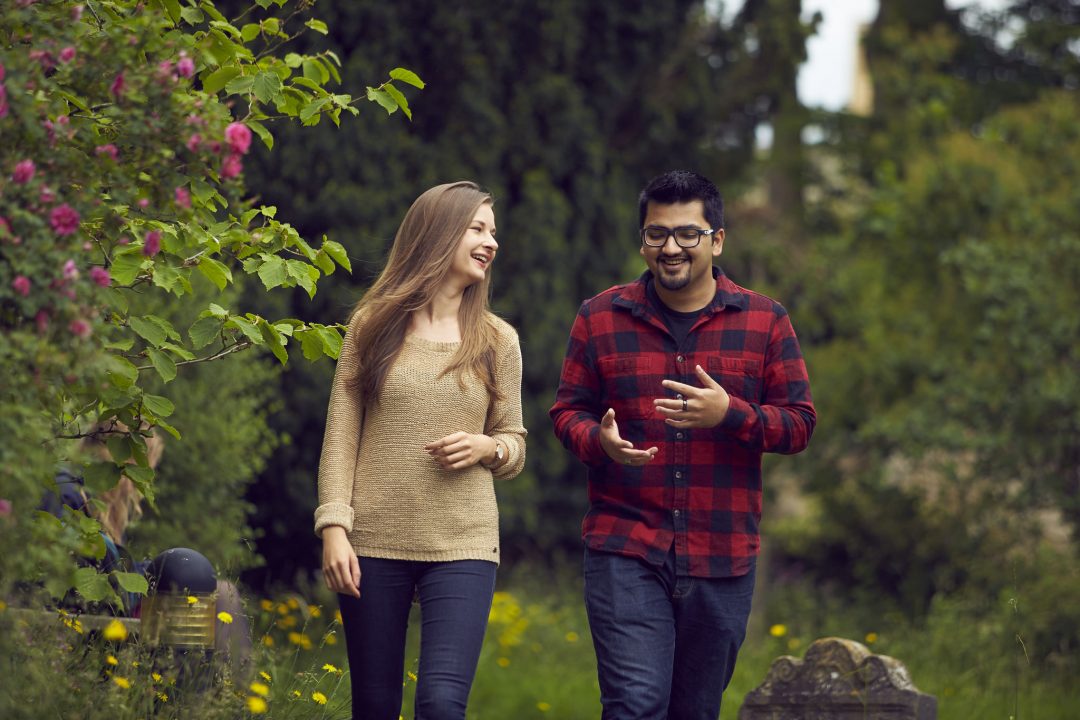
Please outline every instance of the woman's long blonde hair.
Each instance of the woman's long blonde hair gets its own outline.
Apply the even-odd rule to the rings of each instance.
[[[407,212],[398,230],[385,268],[353,309],[353,316],[361,312],[363,319],[353,339],[357,349],[358,370],[348,383],[349,389],[376,404],[388,371],[401,349],[409,324],[409,313],[422,309],[431,302],[448,275],[459,243],[481,205],[493,202],[493,198],[472,182],[460,181],[436,186],[419,195]],[[495,379],[495,349],[498,331],[488,307],[490,276],[486,274],[484,280],[465,288],[459,310],[461,344],[443,374],[454,372],[463,388],[466,373],[471,370],[483,381],[490,397],[500,398]]]

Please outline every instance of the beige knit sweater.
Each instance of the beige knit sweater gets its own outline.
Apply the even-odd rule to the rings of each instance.
[[[460,343],[431,341],[409,335],[385,380],[379,403],[367,403],[345,387],[346,379],[354,374],[357,362],[354,337],[358,323],[355,315],[345,336],[333,383],[318,477],[319,504],[315,512],[315,533],[330,525],[343,525],[358,556],[425,561],[476,559],[500,562],[498,515],[493,478],[508,479],[518,475],[525,463],[525,434],[520,396],[522,368],[518,336],[510,325],[496,318],[499,332],[495,381],[505,399],[491,403],[482,380],[468,375],[464,393],[454,372],[439,377]],[[502,442],[507,454],[504,463],[493,471],[478,464],[463,470],[445,470],[423,449],[428,443],[457,431],[488,435]]]

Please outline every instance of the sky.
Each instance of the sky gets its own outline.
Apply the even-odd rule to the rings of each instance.
[[[808,60],[800,70],[798,81],[798,94],[805,105],[839,111],[845,107],[851,95],[854,73],[857,33],[860,24],[872,22],[878,10],[878,0],[802,0],[804,15],[808,18],[820,10],[823,18],[816,35],[807,42]],[[1008,4],[1008,0],[947,0],[946,5],[951,8],[977,6],[986,9],[998,9]],[[723,16],[730,19],[742,5],[742,0],[730,0],[724,3]]]

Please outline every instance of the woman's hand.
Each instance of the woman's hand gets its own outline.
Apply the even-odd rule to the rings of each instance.
[[[489,463],[495,460],[497,447],[495,440],[487,435],[456,432],[428,444],[424,448],[444,469],[459,470],[467,468],[481,462]]]
[[[345,529],[339,525],[330,525],[322,529],[323,549],[323,569],[325,585],[332,591],[359,598],[360,594],[359,590],[361,575],[358,559],[348,539]]]

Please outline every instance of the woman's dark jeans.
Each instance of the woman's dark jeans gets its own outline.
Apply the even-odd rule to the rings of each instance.
[[[717,720],[723,692],[731,678],[739,648],[743,641],[754,589],[755,571],[740,577],[708,579],[675,575],[673,553],[663,567],[655,567],[637,558],[586,549],[585,556],[585,600],[597,658],[604,720]]]
[[[463,719],[486,628],[492,600],[497,566],[490,561],[462,560],[439,562],[419,562],[360,557],[360,599],[338,594],[348,652],[354,720],[398,720],[402,705],[406,633],[414,592],[418,593],[421,611],[421,646],[416,688],[415,715],[417,720]]]

